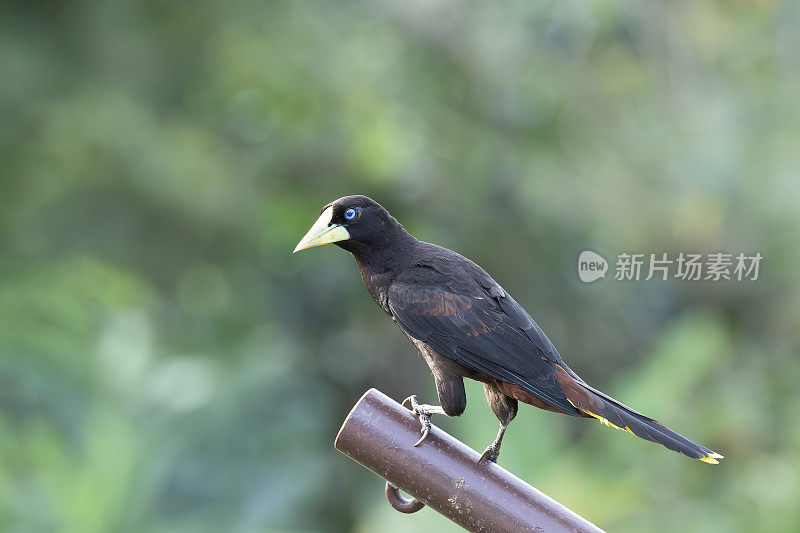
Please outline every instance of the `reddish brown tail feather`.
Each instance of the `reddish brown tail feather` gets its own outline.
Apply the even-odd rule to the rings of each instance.
[[[605,425],[619,429],[623,429],[641,438],[661,444],[669,449],[708,463],[717,464],[723,456],[673,431],[656,421],[595,390],[573,377],[562,367],[557,365],[556,376],[567,398],[578,410],[599,420]]]

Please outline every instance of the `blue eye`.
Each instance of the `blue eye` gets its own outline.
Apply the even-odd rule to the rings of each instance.
[[[351,208],[350,208],[345,211],[344,215],[347,220],[351,220],[355,218],[356,214],[356,213],[355,209]]]

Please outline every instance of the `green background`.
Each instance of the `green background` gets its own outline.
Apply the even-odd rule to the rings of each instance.
[[[367,295],[351,257],[333,246],[290,254],[324,204],[346,194],[365,193],[383,203],[417,237],[453,248],[481,264],[537,319],[569,363],[586,381],[727,456],[718,467],[700,463],[596,423],[524,407],[507,434],[500,464],[609,531],[800,531],[800,329],[798,228],[800,224],[800,5],[796,2],[451,1],[87,1],[5,2],[0,10],[0,526],[3,532],[438,532],[458,529],[429,509],[407,517],[387,507],[381,480],[331,448],[338,426],[363,391],[372,385],[399,399],[413,392],[434,401],[433,382],[423,361]],[[577,277],[576,258],[586,248],[612,261],[619,252],[761,252],[764,259],[757,282],[601,281],[586,286]],[[479,451],[493,438],[497,427],[478,384],[471,384],[465,416],[436,422]]]

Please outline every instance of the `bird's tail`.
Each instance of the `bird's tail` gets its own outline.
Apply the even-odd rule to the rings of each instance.
[[[574,377],[559,365],[556,376],[562,387],[568,400],[581,412],[598,419],[603,424],[613,428],[625,430],[643,439],[661,444],[667,448],[707,463],[717,464],[723,456],[685,437],[654,420],[628,407],[614,399],[594,389],[583,382],[580,378]]]

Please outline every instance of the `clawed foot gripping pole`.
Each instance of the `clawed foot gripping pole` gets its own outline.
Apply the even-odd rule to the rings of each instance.
[[[415,397],[408,398],[412,412],[375,389],[369,389],[353,408],[341,428],[335,442],[336,449],[387,480],[386,495],[391,505],[400,512],[409,513],[418,511],[427,505],[469,531],[513,532],[524,531],[555,533],[560,532],[602,533],[601,529],[537,490],[490,460],[478,464],[479,454],[435,426],[430,426],[430,415],[442,412],[428,409],[441,407],[417,404]],[[400,488],[413,498],[408,499],[399,494]],[[418,439],[421,422],[423,438]],[[427,418],[428,426],[423,421],[423,414]]]
[[[431,421],[431,414],[445,414],[443,408],[439,406],[424,404],[419,404],[416,395],[412,395],[403,400],[402,405],[405,406],[408,402],[411,407],[411,413],[418,416],[421,426],[421,432],[422,436],[419,439],[413,446],[416,447],[420,445],[427,437],[432,426]]]

